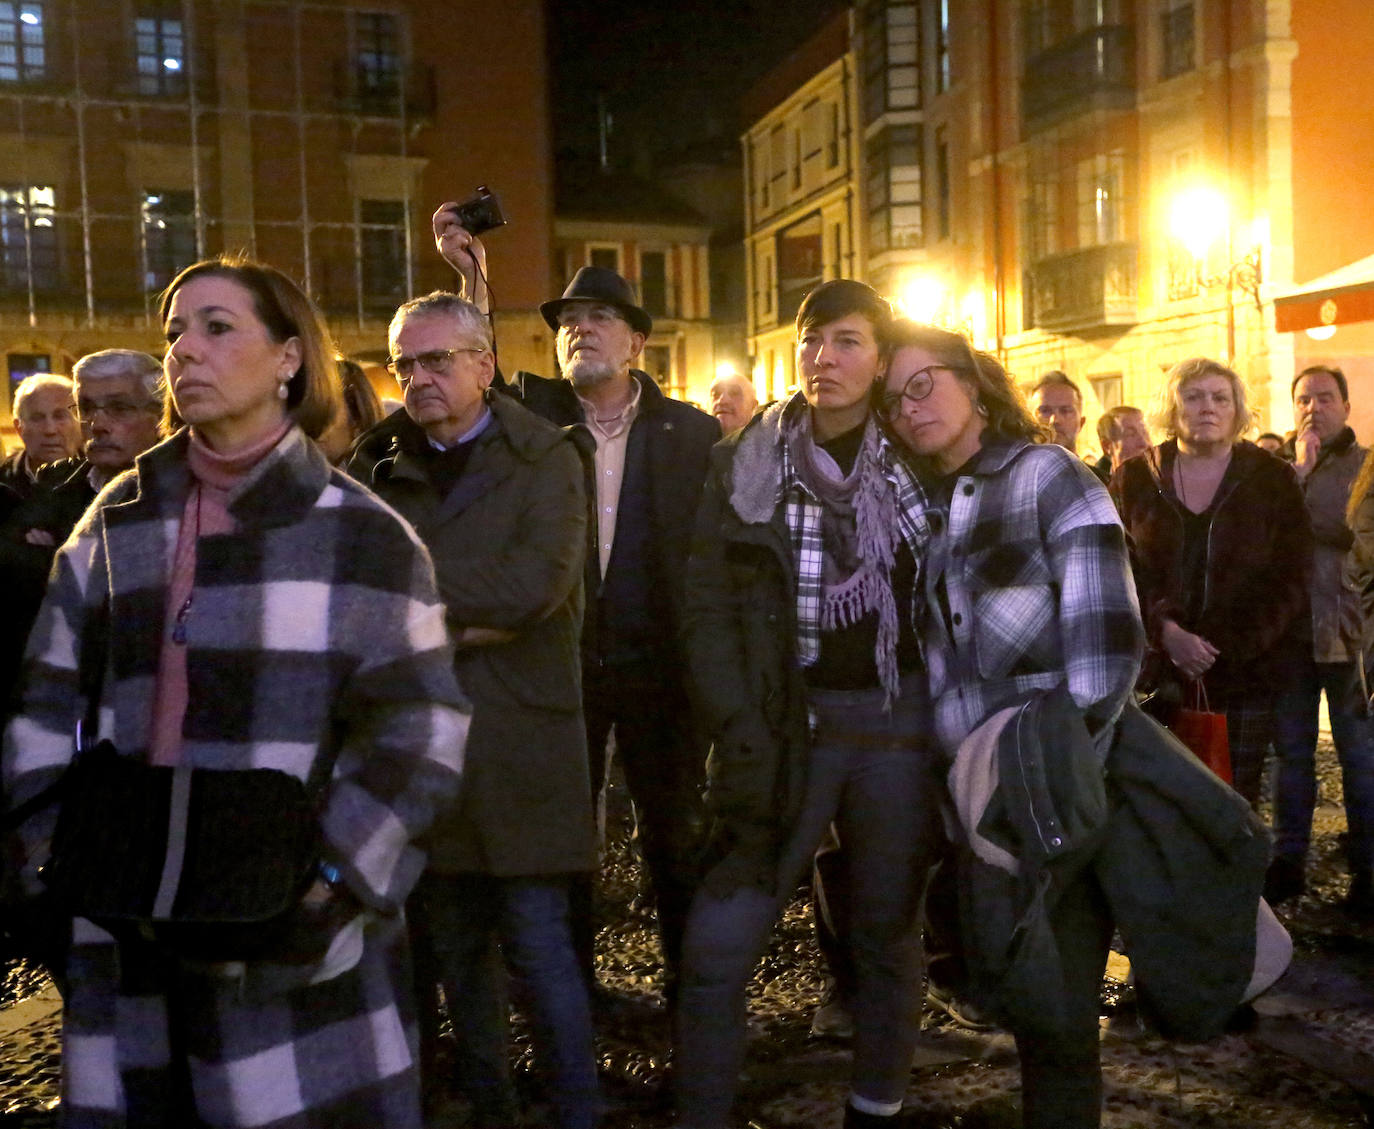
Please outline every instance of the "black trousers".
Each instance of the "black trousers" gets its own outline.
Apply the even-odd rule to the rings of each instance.
[[[675,989],[686,919],[699,877],[699,858],[704,828],[702,793],[704,785],[706,748],[693,724],[691,712],[679,672],[666,664],[642,664],[584,668],[584,705],[593,796],[600,796],[607,764],[606,750],[611,731],[615,733],[615,748],[634,807],[639,845],[651,881],[665,963],[670,1000]],[[574,936],[585,968],[591,972],[592,918],[589,889],[573,896]]]

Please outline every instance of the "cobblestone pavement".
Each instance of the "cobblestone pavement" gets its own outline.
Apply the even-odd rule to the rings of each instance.
[[[1289,972],[1258,1004],[1255,1026],[1204,1045],[1171,1044],[1140,1030],[1129,1013],[1129,990],[1110,977],[1104,987],[1103,1064],[1106,1092],[1103,1129],[1356,1129],[1374,1121],[1374,926],[1355,926],[1336,909],[1347,882],[1337,840],[1344,824],[1333,751],[1327,746],[1319,754],[1320,794],[1307,894],[1279,912],[1295,939],[1295,961]],[[848,1067],[844,1044],[809,1038],[809,1020],[820,994],[820,972],[804,902],[799,897],[788,910],[751,985],[751,1048],[740,1108],[762,1129],[838,1129]],[[605,1129],[666,1129],[672,1123],[662,1099],[670,1036],[657,997],[660,962],[622,819],[608,852],[604,876],[605,925],[599,939],[600,979],[609,992],[600,1016],[600,1066],[611,1108]],[[1015,1129],[1019,1124],[1015,1051],[1005,1033],[971,1034],[929,1015],[906,1100],[925,1129]],[[0,1129],[54,1125],[58,1072],[59,1000],[33,970],[17,969],[0,986]],[[433,1129],[453,1129],[464,1124],[463,1107],[455,1100],[432,1121]],[[522,1080],[534,1078],[527,1038],[517,1023],[516,1043]],[[532,1102],[526,1126],[546,1126],[541,1107]]]

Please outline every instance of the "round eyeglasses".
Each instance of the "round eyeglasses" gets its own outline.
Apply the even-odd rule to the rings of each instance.
[[[934,389],[934,372],[941,370],[954,372],[967,371],[958,366],[935,364],[916,370],[907,378],[900,391],[896,393],[889,392],[883,395],[880,401],[880,410],[884,418],[890,421],[899,416],[903,401],[916,403],[927,398]]]

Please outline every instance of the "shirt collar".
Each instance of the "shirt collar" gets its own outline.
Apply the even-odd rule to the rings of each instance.
[[[430,447],[438,451],[452,450],[459,446],[473,441],[483,433],[491,420],[492,414],[490,408],[484,404],[481,414],[476,422],[466,431],[449,444],[443,444],[433,439],[426,432],[426,439]]]
[[[581,405],[587,425],[596,433],[606,438],[614,438],[624,431],[634,420],[640,402],[642,389],[638,380],[632,378],[632,387],[631,396],[622,410],[612,417],[598,417],[596,405],[574,389],[574,393]]]

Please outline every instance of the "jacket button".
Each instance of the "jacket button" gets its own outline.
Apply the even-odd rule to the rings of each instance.
[[[1050,845],[1057,848],[1062,845],[1062,838],[1056,836],[1050,839]]]
[[[962,622],[962,617],[961,613],[955,612],[952,617],[952,621],[954,625],[959,626]]]
[[[972,496],[976,490],[972,484],[965,484],[962,489],[963,494],[966,496]]]

